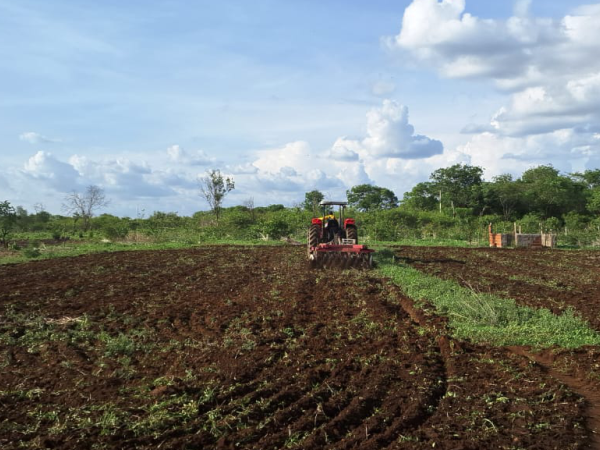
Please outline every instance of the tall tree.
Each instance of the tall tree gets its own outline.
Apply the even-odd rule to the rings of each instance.
[[[594,169],[592,170],[586,170],[583,172],[576,172],[570,174],[571,178],[578,182],[583,183],[587,188],[591,189],[595,188],[600,187],[600,169]]]
[[[63,210],[74,217],[76,221],[80,219],[82,220],[82,227],[86,232],[90,227],[92,218],[97,210],[104,208],[109,205],[110,201],[106,199],[103,189],[95,185],[91,185],[86,188],[84,193],[73,192],[65,197],[65,200],[62,206]]]
[[[317,215],[319,208],[319,204],[324,198],[324,194],[317,190],[313,190],[305,194],[305,199],[302,205],[304,209],[308,211],[312,211],[313,215]]]
[[[430,177],[433,184],[438,192],[440,204],[455,207],[482,209],[482,204],[481,187],[483,180],[483,170],[481,167],[464,164],[456,164],[446,168],[441,168],[433,172]]]
[[[539,213],[543,218],[554,217],[559,217],[570,211],[579,212],[585,210],[585,198],[582,192],[583,186],[568,177],[560,175],[560,172],[551,165],[543,165],[528,170],[524,172],[521,178],[521,182],[524,186],[524,198],[528,204],[531,211]]]
[[[17,219],[17,215],[14,207],[11,206],[10,202],[4,201],[0,203],[0,243],[3,247],[7,247],[8,243],[8,237],[12,231],[16,223]]]
[[[521,185],[515,182],[511,174],[503,174],[492,178],[492,183],[489,184],[489,189],[492,193],[494,198],[501,208],[504,220],[510,221],[518,205],[522,195]]]
[[[589,193],[586,206],[589,211],[594,214],[600,214],[600,187],[596,187],[591,189]]]
[[[404,194],[402,201],[402,205],[419,210],[432,210],[436,208],[438,199],[435,187],[432,182],[421,182],[414,186],[412,190]]]
[[[394,193],[389,189],[367,184],[363,184],[352,187],[350,190],[346,190],[348,204],[362,211],[371,211],[381,209],[390,209],[398,206],[398,199]]]
[[[223,200],[228,193],[235,188],[234,179],[229,177],[224,178],[219,169],[214,169],[209,171],[208,171],[206,176],[199,178],[201,196],[205,199],[216,218],[217,224],[221,213]]]
[[[256,215],[254,197],[250,197],[243,201],[242,205],[247,209],[250,214],[253,223],[256,219]]]

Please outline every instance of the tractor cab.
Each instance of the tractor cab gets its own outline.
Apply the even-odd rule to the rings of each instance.
[[[329,242],[337,244],[345,243],[350,244],[357,244],[357,239],[355,223],[354,219],[345,218],[345,209],[348,204],[346,201],[337,201],[323,200],[318,204],[322,209],[322,216],[312,220],[312,225],[318,225],[320,229],[319,238],[319,242]],[[335,209],[337,205],[337,216]]]
[[[318,204],[322,207],[322,217],[318,218],[321,220],[324,230],[324,234],[327,234],[328,240],[333,241],[341,242],[342,227],[339,225],[344,223],[343,221],[345,209],[347,202],[335,201],[322,201]],[[338,215],[336,219],[334,207],[338,205]]]
[[[343,267],[356,267],[363,266],[370,267],[372,260],[371,255],[373,251],[362,245],[358,245],[358,233],[354,219],[345,217],[345,209],[349,202],[344,201],[333,201],[325,200],[318,203],[322,208],[322,216],[312,219],[308,234],[308,255],[311,262],[324,267],[335,265]],[[336,205],[338,210],[336,215],[335,209]]]

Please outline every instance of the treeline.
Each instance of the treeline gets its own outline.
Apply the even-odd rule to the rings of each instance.
[[[347,191],[349,206],[347,214],[357,219],[360,240],[393,241],[423,239],[451,239],[486,245],[487,225],[492,222],[496,231],[511,232],[515,221],[524,232],[535,233],[541,231],[558,233],[560,245],[585,246],[600,245],[600,169],[564,175],[550,165],[535,167],[524,172],[519,179],[505,174],[484,182],[482,167],[459,164],[437,170],[431,174],[429,181],[418,184],[400,200],[387,188],[369,185],[357,185]],[[311,217],[322,214],[318,204],[324,197],[320,190],[306,192],[304,201],[293,208],[277,204],[266,207],[255,207],[252,201],[229,208],[219,208],[218,216],[212,211],[203,211],[184,217],[174,212],[155,212],[147,218],[118,217],[107,214],[89,218],[80,212],[69,216],[52,215],[44,211],[30,214],[21,207],[14,208],[7,202],[0,203],[0,238],[8,243],[10,234],[32,233],[53,239],[102,238],[113,240],[183,240],[190,243],[233,240],[276,240],[287,237],[303,242]]]
[[[564,175],[550,165],[540,166],[525,171],[520,178],[515,179],[509,174],[494,177],[490,183],[482,180],[483,171],[480,167],[458,164],[450,167],[436,170],[430,177],[430,181],[418,184],[409,192],[405,194],[402,203],[405,207],[430,211],[440,208],[455,215],[458,208],[466,209],[468,213],[476,215],[490,214],[499,215],[506,221],[518,220],[529,214],[537,215],[541,220],[558,219],[557,225],[564,225],[567,214],[579,214],[582,220],[591,220],[597,216],[600,211],[600,169]]]

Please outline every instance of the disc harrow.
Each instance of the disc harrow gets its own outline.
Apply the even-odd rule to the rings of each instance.
[[[375,250],[369,249],[363,245],[342,245],[320,244],[321,245],[309,248],[309,260],[314,268],[335,269],[339,269],[343,270],[352,268],[363,269],[371,268],[373,264],[372,254]]]

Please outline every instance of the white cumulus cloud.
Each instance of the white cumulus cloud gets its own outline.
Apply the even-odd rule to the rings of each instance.
[[[497,89],[508,94],[505,105],[499,105],[488,124],[466,124],[462,132],[474,134],[470,141],[457,150],[474,164],[484,166],[490,174],[506,171],[522,171],[533,165],[551,163],[564,170],[577,170],[588,167],[600,158],[598,143],[594,137],[600,122],[600,59],[598,53],[600,38],[600,4],[579,7],[561,19],[532,17],[530,10],[531,0],[521,0],[515,3],[514,16],[507,19],[490,19],[475,17],[467,12],[468,4],[465,0],[414,0],[405,11],[399,34],[386,40],[391,48],[412,56],[422,67],[431,67],[444,77],[461,78],[477,78],[490,81]]]
[[[76,188],[78,184],[81,180],[79,172],[70,164],[61,161],[56,158],[49,152],[39,151],[27,160],[21,173],[32,179],[40,181],[52,188],[61,192],[68,192]]]
[[[235,175],[242,175],[255,174],[258,172],[258,168],[251,163],[242,163],[244,164],[228,165],[227,168],[228,171]]]
[[[464,158],[465,154],[443,155],[443,146],[441,142],[415,133],[414,127],[409,123],[408,108],[386,98],[379,107],[373,108],[366,114],[366,136],[357,138],[339,137],[328,151],[314,151],[307,142],[299,141],[289,143],[279,148],[259,151],[252,165],[258,170],[249,180],[242,177],[240,185],[260,188],[278,195],[282,199],[289,198],[291,194],[317,189],[325,193],[327,197],[345,198],[345,191],[356,185],[363,184],[377,184],[401,192],[412,187],[411,183],[420,181],[419,176],[428,177],[428,170],[435,170],[445,160],[452,161],[456,158]]]
[[[329,158],[336,161],[342,161],[349,162],[358,161],[359,157],[359,151],[361,150],[361,146],[359,142],[355,140],[351,140],[344,137],[340,137],[335,141],[329,154]]]
[[[189,153],[182,148],[181,146],[177,145],[173,145],[167,148],[167,153],[171,161],[176,163],[195,166],[202,166],[209,165],[215,163],[215,158],[211,157],[201,150],[198,150],[192,153]]]
[[[433,64],[444,75],[450,77],[489,77],[501,79],[519,76],[528,70],[531,66],[552,64],[546,53],[555,46],[568,41],[568,36],[560,22],[548,19],[531,18],[526,13],[526,5],[522,3],[517,15],[506,20],[482,19],[465,12],[466,0],[415,0],[405,10],[400,33],[387,41],[391,47],[408,51],[419,60]]]
[[[63,141],[61,139],[51,138],[43,135],[39,133],[33,132],[26,132],[19,134],[19,140],[27,142],[31,144],[36,144],[40,143],[44,144],[53,143],[58,143]]]
[[[258,151],[257,157],[252,163],[252,167],[256,168],[256,172],[247,174],[240,174],[236,176],[236,186],[253,192],[257,201],[265,203],[293,203],[303,198],[303,193],[315,189],[319,190],[329,197],[338,197],[353,185],[371,182],[365,171],[362,163],[358,159],[358,154],[353,153],[350,158],[339,158],[341,152],[325,151],[314,151],[306,141],[295,141],[278,148]],[[332,152],[336,154],[338,158],[332,157]],[[350,155],[351,149],[345,149]],[[349,141],[351,145],[355,145],[353,141]]]
[[[373,157],[403,158],[408,159],[429,157],[443,152],[443,146],[440,141],[421,135],[416,134],[413,126],[408,121],[408,108],[392,100],[386,99],[380,108],[373,108],[367,114],[367,136],[362,142],[364,149]]]

